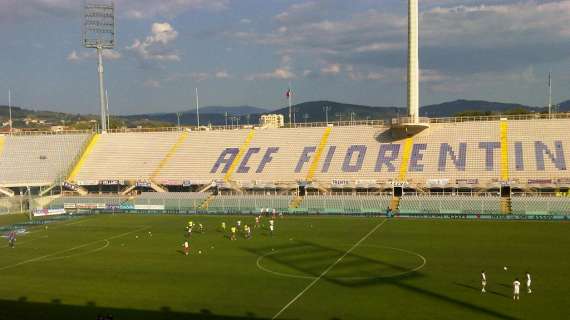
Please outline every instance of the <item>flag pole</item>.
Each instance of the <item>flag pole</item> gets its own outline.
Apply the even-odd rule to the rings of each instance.
[[[549,72],[548,77],[548,88],[549,92],[548,93],[548,110],[549,118],[551,118],[552,110],[552,96],[551,79],[551,72]]]
[[[197,122],[197,126],[199,130],[200,125],[199,108],[199,102],[198,89],[196,86],[195,90],[196,108]]]
[[[9,129],[10,135],[12,132],[12,116],[11,99],[11,89],[8,89],[8,98],[9,116]]]
[[[289,82],[289,87],[287,93],[289,108],[289,122],[291,128],[292,122],[292,95],[291,86],[291,82]]]

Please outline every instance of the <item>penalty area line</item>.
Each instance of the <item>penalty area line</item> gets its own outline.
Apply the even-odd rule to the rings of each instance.
[[[278,312],[274,315],[272,319],[276,319],[286,310],[293,304],[304,294],[310,289],[322,278],[336,266],[343,259],[378,229],[388,220],[385,219],[374,227],[374,228],[365,235],[349,249],[340,257],[328,267],[316,278],[310,283],[290,301]]]
[[[121,234],[106,238],[94,241],[56,252],[42,256],[30,259],[6,266],[0,267],[0,271],[1,271],[19,266],[30,263],[44,260],[48,258],[79,249],[104,241],[108,242],[111,240],[118,238],[123,237],[127,235],[145,230],[150,228],[150,226],[145,226],[135,230],[127,232]]]

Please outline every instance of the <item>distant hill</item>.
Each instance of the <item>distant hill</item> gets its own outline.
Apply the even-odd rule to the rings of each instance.
[[[199,109],[200,113],[205,114],[225,114],[226,112],[230,115],[237,115],[258,114],[268,112],[268,110],[263,108],[248,106],[227,107],[221,106],[209,106]],[[195,113],[195,109],[190,111],[186,111],[189,113]]]
[[[329,107],[328,111],[329,121],[348,120],[352,111],[354,119],[388,119],[397,116],[399,110],[395,107],[375,107],[341,103],[330,101],[314,101],[297,104],[293,106],[296,122],[320,122],[325,121],[325,106]],[[226,122],[225,112],[228,111],[228,124],[236,123],[245,124],[249,123],[254,124],[259,123],[259,117],[263,114],[283,114],[288,122],[289,108],[287,107],[271,111],[265,109],[253,107],[205,107],[200,109],[200,120],[201,124],[224,125]],[[156,121],[175,123],[177,122],[176,113],[161,113],[159,114],[147,114],[123,116],[122,118],[132,120],[141,120],[145,119]],[[196,125],[196,114],[194,110],[181,113],[180,120],[181,124],[185,124]],[[400,109],[403,115],[404,109]]]
[[[352,114],[354,120],[363,120],[367,119],[384,120],[406,115],[406,109],[392,106],[368,106],[322,100],[318,101],[305,102],[293,106],[295,122],[324,122],[326,118],[325,107],[329,107],[328,112],[329,121],[349,120]],[[478,100],[457,100],[420,107],[420,115],[431,117],[450,117],[462,112],[494,113],[498,114],[511,112],[516,109],[532,112],[546,112],[545,108],[529,106],[512,103],[493,102]],[[226,110],[255,111],[263,110],[256,113],[227,112],[233,117],[228,118],[228,123],[237,123],[238,119],[240,124],[257,123],[261,114],[283,114],[287,123],[290,109],[286,107],[271,111],[266,109],[251,107],[203,107],[200,112],[201,124],[224,125],[226,120],[225,115]],[[172,113],[167,114],[152,114],[125,116],[129,119],[146,119],[165,122],[176,123],[176,114]],[[181,124],[196,124],[196,118],[195,111],[189,111],[182,114],[181,119]],[[560,111],[570,111],[570,100],[560,104]]]
[[[532,112],[538,112],[542,111],[542,108],[532,107],[519,104],[494,102],[475,100],[457,100],[438,104],[430,105],[420,108],[420,116],[437,117],[450,117],[462,112],[469,111],[488,112],[503,113],[516,108],[523,108]]]
[[[226,112],[228,116],[228,124],[237,123],[236,117],[240,120],[240,124],[254,123],[258,123],[259,115],[268,112],[268,110],[263,108],[248,106],[225,107],[223,106],[208,106],[200,108],[200,125],[206,125],[210,124],[215,125],[224,125],[226,122]],[[171,123],[176,124],[178,120],[177,113],[151,113],[149,114],[141,114],[121,116],[122,119],[129,121],[138,121],[145,120]],[[181,125],[195,125],[197,121],[196,109],[193,109],[180,112],[180,121]]]
[[[292,107],[295,112],[294,116],[297,122],[303,122],[306,120],[309,122],[322,122],[326,120],[325,107],[328,107],[328,117],[329,121],[349,120],[352,112],[353,120],[378,119],[387,119],[395,117],[399,114],[404,114],[405,110],[394,107],[376,107],[360,105],[341,103],[330,101],[315,101],[298,104]],[[268,113],[282,114],[288,120],[289,108],[285,107]]]
[[[406,115],[406,109],[392,106],[370,106],[336,102],[323,100],[319,101],[304,102],[293,106],[294,115],[297,122],[324,122],[326,117],[325,107],[328,107],[328,121],[349,120],[352,114],[354,120],[385,120]],[[519,104],[484,101],[480,100],[457,100],[420,107],[420,115],[431,117],[445,117],[454,116],[461,112],[484,113],[506,113],[515,109],[532,112],[545,112],[547,108],[528,106]],[[269,112],[270,108],[263,108],[248,106],[207,106],[200,109],[200,124],[205,125],[244,124],[258,124],[260,115],[274,113],[283,114],[288,123],[289,107],[284,107]],[[66,124],[81,120],[98,119],[98,115],[82,115],[58,112],[29,110],[19,107],[12,107],[12,115],[18,127],[24,126],[21,122],[26,116],[47,120],[51,123],[60,123],[63,119]],[[126,125],[130,127],[139,125],[146,126],[161,126],[176,125],[178,116],[174,113],[163,113],[141,114],[111,117],[121,125]],[[193,125],[197,123],[195,110],[188,110],[180,113],[180,121],[182,125]],[[559,104],[560,112],[570,112],[570,99]],[[0,106],[0,117],[4,122],[8,117],[8,106]],[[21,119],[19,125],[17,119]]]
[[[569,112],[570,110],[570,100],[566,100],[568,101],[561,102],[559,105],[559,111],[562,112]]]

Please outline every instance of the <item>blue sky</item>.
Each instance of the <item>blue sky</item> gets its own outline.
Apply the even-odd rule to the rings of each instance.
[[[378,106],[405,106],[406,48],[406,0],[310,0],[306,1],[260,0],[116,0],[118,33],[118,46],[105,54],[106,80],[112,112],[123,114],[187,110],[193,106],[193,88],[199,87],[201,105],[250,105],[262,107],[280,107],[286,104],[284,93],[290,80],[295,91],[294,102],[324,99]],[[544,106],[546,99],[546,74],[553,70],[553,93],[555,101],[567,100],[570,77],[570,1],[456,0],[420,0],[421,14],[421,105],[463,98],[514,102]],[[94,51],[81,48],[81,0],[0,0],[0,36],[2,43],[0,54],[0,93],[0,103],[7,103],[8,87],[14,91],[16,104],[34,108],[80,113],[96,113],[98,109],[96,62]]]

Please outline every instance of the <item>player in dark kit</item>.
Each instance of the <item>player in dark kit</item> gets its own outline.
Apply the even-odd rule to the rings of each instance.
[[[15,231],[11,231],[8,235],[8,243],[9,247],[14,248],[15,246],[16,239],[16,235]]]

